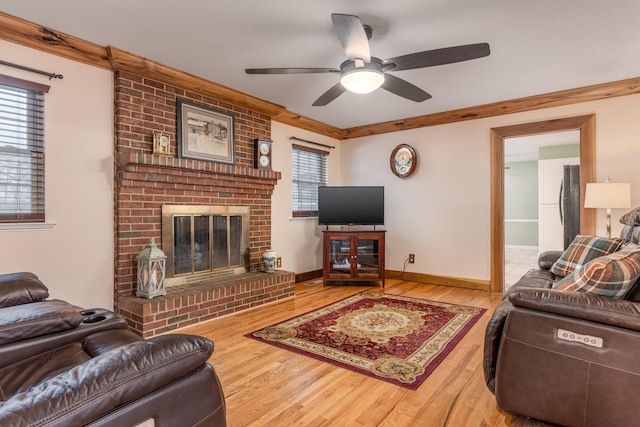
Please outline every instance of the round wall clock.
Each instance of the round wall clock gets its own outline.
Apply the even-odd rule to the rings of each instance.
[[[403,178],[408,176],[414,171],[417,161],[416,151],[410,146],[406,144],[399,144],[392,152],[390,158],[390,166],[393,173],[399,177]]]

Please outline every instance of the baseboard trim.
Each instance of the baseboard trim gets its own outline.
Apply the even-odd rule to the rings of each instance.
[[[320,270],[316,270],[302,273],[298,274],[295,275],[295,283],[298,283],[323,277],[323,269],[318,269]]]
[[[420,273],[396,271],[397,270],[385,270],[385,279],[395,279],[413,281],[421,283],[455,287],[475,290],[490,291],[490,280],[484,280],[435,275]],[[320,278],[324,275],[321,269],[302,273],[295,275],[295,282],[298,283]]]
[[[406,272],[391,270],[385,270],[385,277],[388,279],[396,279],[413,281],[423,283],[447,286],[469,289],[475,290],[490,291],[490,281],[488,280],[471,279],[427,274],[422,273]]]

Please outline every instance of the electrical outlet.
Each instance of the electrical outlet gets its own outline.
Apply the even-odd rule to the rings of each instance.
[[[409,254],[409,258],[408,263],[413,264],[415,261],[415,254]]]
[[[282,266],[282,259],[281,257],[277,257],[276,262],[276,268],[281,268]]]

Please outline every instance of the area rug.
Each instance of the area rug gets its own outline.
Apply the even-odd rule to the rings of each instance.
[[[418,388],[460,341],[486,310],[484,309],[367,291],[355,295],[307,313],[245,335],[251,338],[302,354],[413,390]]]

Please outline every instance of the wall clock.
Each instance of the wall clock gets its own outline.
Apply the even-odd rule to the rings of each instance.
[[[154,133],[153,138],[153,154],[159,154],[166,155],[170,154],[170,141],[169,136],[163,133]]]
[[[258,138],[254,140],[255,142],[255,160],[254,164],[255,168],[260,169],[271,169],[272,165],[272,141],[267,138]]]
[[[417,158],[415,150],[410,146],[406,144],[399,144],[392,152],[390,158],[390,166],[393,173],[399,177],[403,178],[408,176],[413,173],[414,170],[417,163]]]

